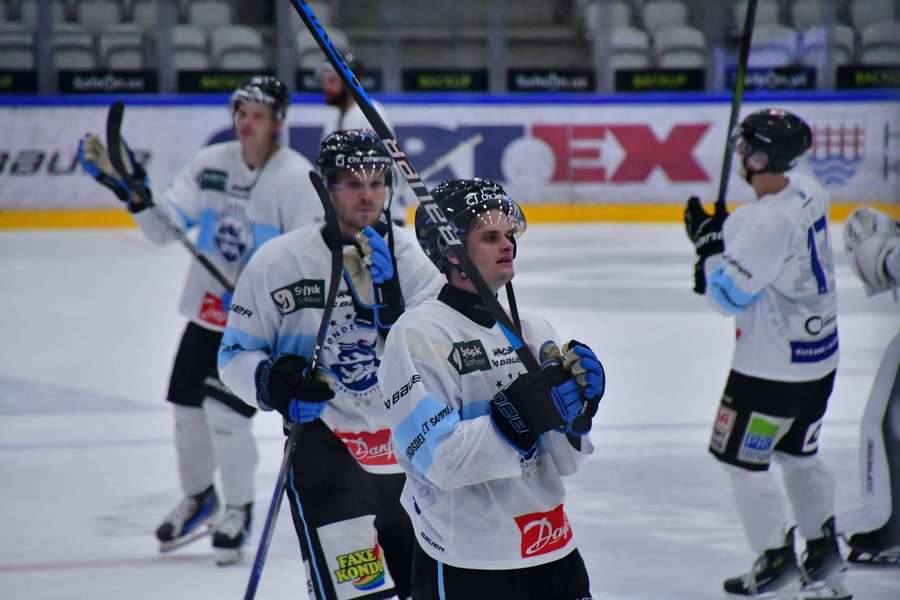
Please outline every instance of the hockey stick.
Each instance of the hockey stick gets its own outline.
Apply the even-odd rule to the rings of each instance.
[[[524,342],[520,333],[497,300],[496,296],[487,286],[439,205],[431,196],[422,179],[400,147],[393,133],[383,120],[367,94],[339,51],[335,48],[327,33],[305,0],[289,0],[352,96],[374,130],[380,138],[406,180],[415,193],[431,225],[435,226],[450,253],[456,258],[463,272],[467,274],[482,300],[519,357],[527,371],[534,372],[540,369],[538,361]]]
[[[169,231],[227,291],[233,291],[234,286],[209,259],[164,212],[155,205],[144,187],[132,178],[122,159],[122,145],[121,126],[124,113],[124,104],[120,101],[116,101],[110,107],[108,114],[106,135],[108,152],[111,164],[128,187],[134,191]]]
[[[331,250],[331,267],[328,291],[323,314],[315,339],[315,344],[308,369],[310,374],[314,373],[320,358],[340,283],[343,266],[343,257],[341,247],[341,235],[337,217],[327,191],[318,174],[310,170],[309,177],[319,196],[325,213],[325,231]],[[302,427],[299,423],[293,423],[285,447],[283,459],[277,476],[275,488],[270,504],[243,600],[252,600],[256,594],[282,500],[285,494],[287,475]],[[312,567],[315,555],[310,542],[308,548],[309,559]],[[314,587],[321,588],[321,584],[314,583]]]
[[[731,136],[736,125],[745,86],[745,77],[749,55],[758,0],[749,0],[741,39],[735,83],[732,96],[731,109],[728,127],[726,134],[726,141],[723,162],[715,208],[715,214],[726,214],[726,204],[725,199],[734,151],[732,147]]]
[[[480,133],[475,135],[459,143],[426,168],[421,171],[420,178],[424,181],[426,180],[447,166],[456,155],[464,150],[475,147],[483,141],[483,137]]]

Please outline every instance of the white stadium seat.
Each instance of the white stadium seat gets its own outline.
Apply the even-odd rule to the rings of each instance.
[[[662,28],[677,25],[683,25],[687,23],[687,6],[679,0],[652,0],[644,4],[642,11],[642,17],[644,25],[647,31],[652,33]]]
[[[188,15],[187,22],[196,26],[211,30],[226,26],[232,24],[233,14],[231,3],[226,0],[194,0],[188,6]]]
[[[861,33],[861,40],[860,63],[869,64],[900,65],[900,23],[895,20],[872,24]]]
[[[748,63],[749,67],[776,67],[787,66],[794,62],[796,58],[798,43],[798,35],[796,31],[789,27],[781,25],[769,24],[757,28],[754,32]]]
[[[108,68],[114,70],[137,70],[146,68],[146,47],[144,39],[144,30],[140,25],[128,24],[118,24],[106,27],[99,37],[99,50],[102,63]]]
[[[9,69],[33,69],[35,65],[34,46],[34,35],[26,26],[16,23],[1,23],[0,28],[0,68]]]
[[[829,46],[828,29],[822,26],[814,26],[803,31],[800,40],[799,60],[805,65],[814,66],[823,61],[826,50]],[[855,51],[855,34],[851,28],[843,25],[835,25],[832,34],[833,38],[830,43],[833,55],[835,65],[845,65],[853,62]]]
[[[124,15],[122,7],[118,1],[114,0],[81,0],[77,5],[77,22],[90,31],[98,32],[110,25],[118,23],[122,21]]]
[[[706,60],[705,37],[701,31],[685,25],[674,25],[657,30],[654,36],[654,43],[656,51],[658,66],[666,68],[693,68],[704,67]]]
[[[861,32],[867,29],[871,25],[884,22],[890,22],[900,19],[895,4],[895,0],[853,0],[850,6],[850,11],[851,21],[855,29]]]
[[[754,24],[755,27],[762,25],[780,24],[780,10],[778,0],[759,0],[757,6]],[[733,17],[736,24],[739,28],[743,27],[749,2],[748,0],[740,0],[733,6]]]
[[[221,68],[226,69],[260,69],[266,67],[266,56],[262,36],[258,31],[250,27],[241,25],[228,25],[213,30],[210,37],[213,62]]]

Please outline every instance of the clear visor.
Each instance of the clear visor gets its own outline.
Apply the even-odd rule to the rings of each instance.
[[[466,197],[466,208],[462,214],[454,215],[451,219],[455,224],[468,223],[470,231],[477,223],[483,226],[506,222],[513,237],[517,238],[523,234],[527,228],[527,222],[523,213],[517,203],[505,195],[493,195],[474,193]]]

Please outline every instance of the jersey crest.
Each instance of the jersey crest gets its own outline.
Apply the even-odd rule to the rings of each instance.
[[[231,206],[221,213],[216,224],[214,239],[217,247],[225,259],[231,262],[237,262],[248,256],[254,245],[253,228],[243,208]]]

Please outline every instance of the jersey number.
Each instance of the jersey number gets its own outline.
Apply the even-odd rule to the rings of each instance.
[[[807,244],[811,257],[811,265],[812,271],[817,283],[819,295],[825,294],[828,290],[826,277],[819,258],[819,247],[817,244],[817,234],[821,232],[823,254],[826,255],[831,252],[828,245],[827,232],[827,223],[826,216],[822,215],[812,226],[808,228]]]

